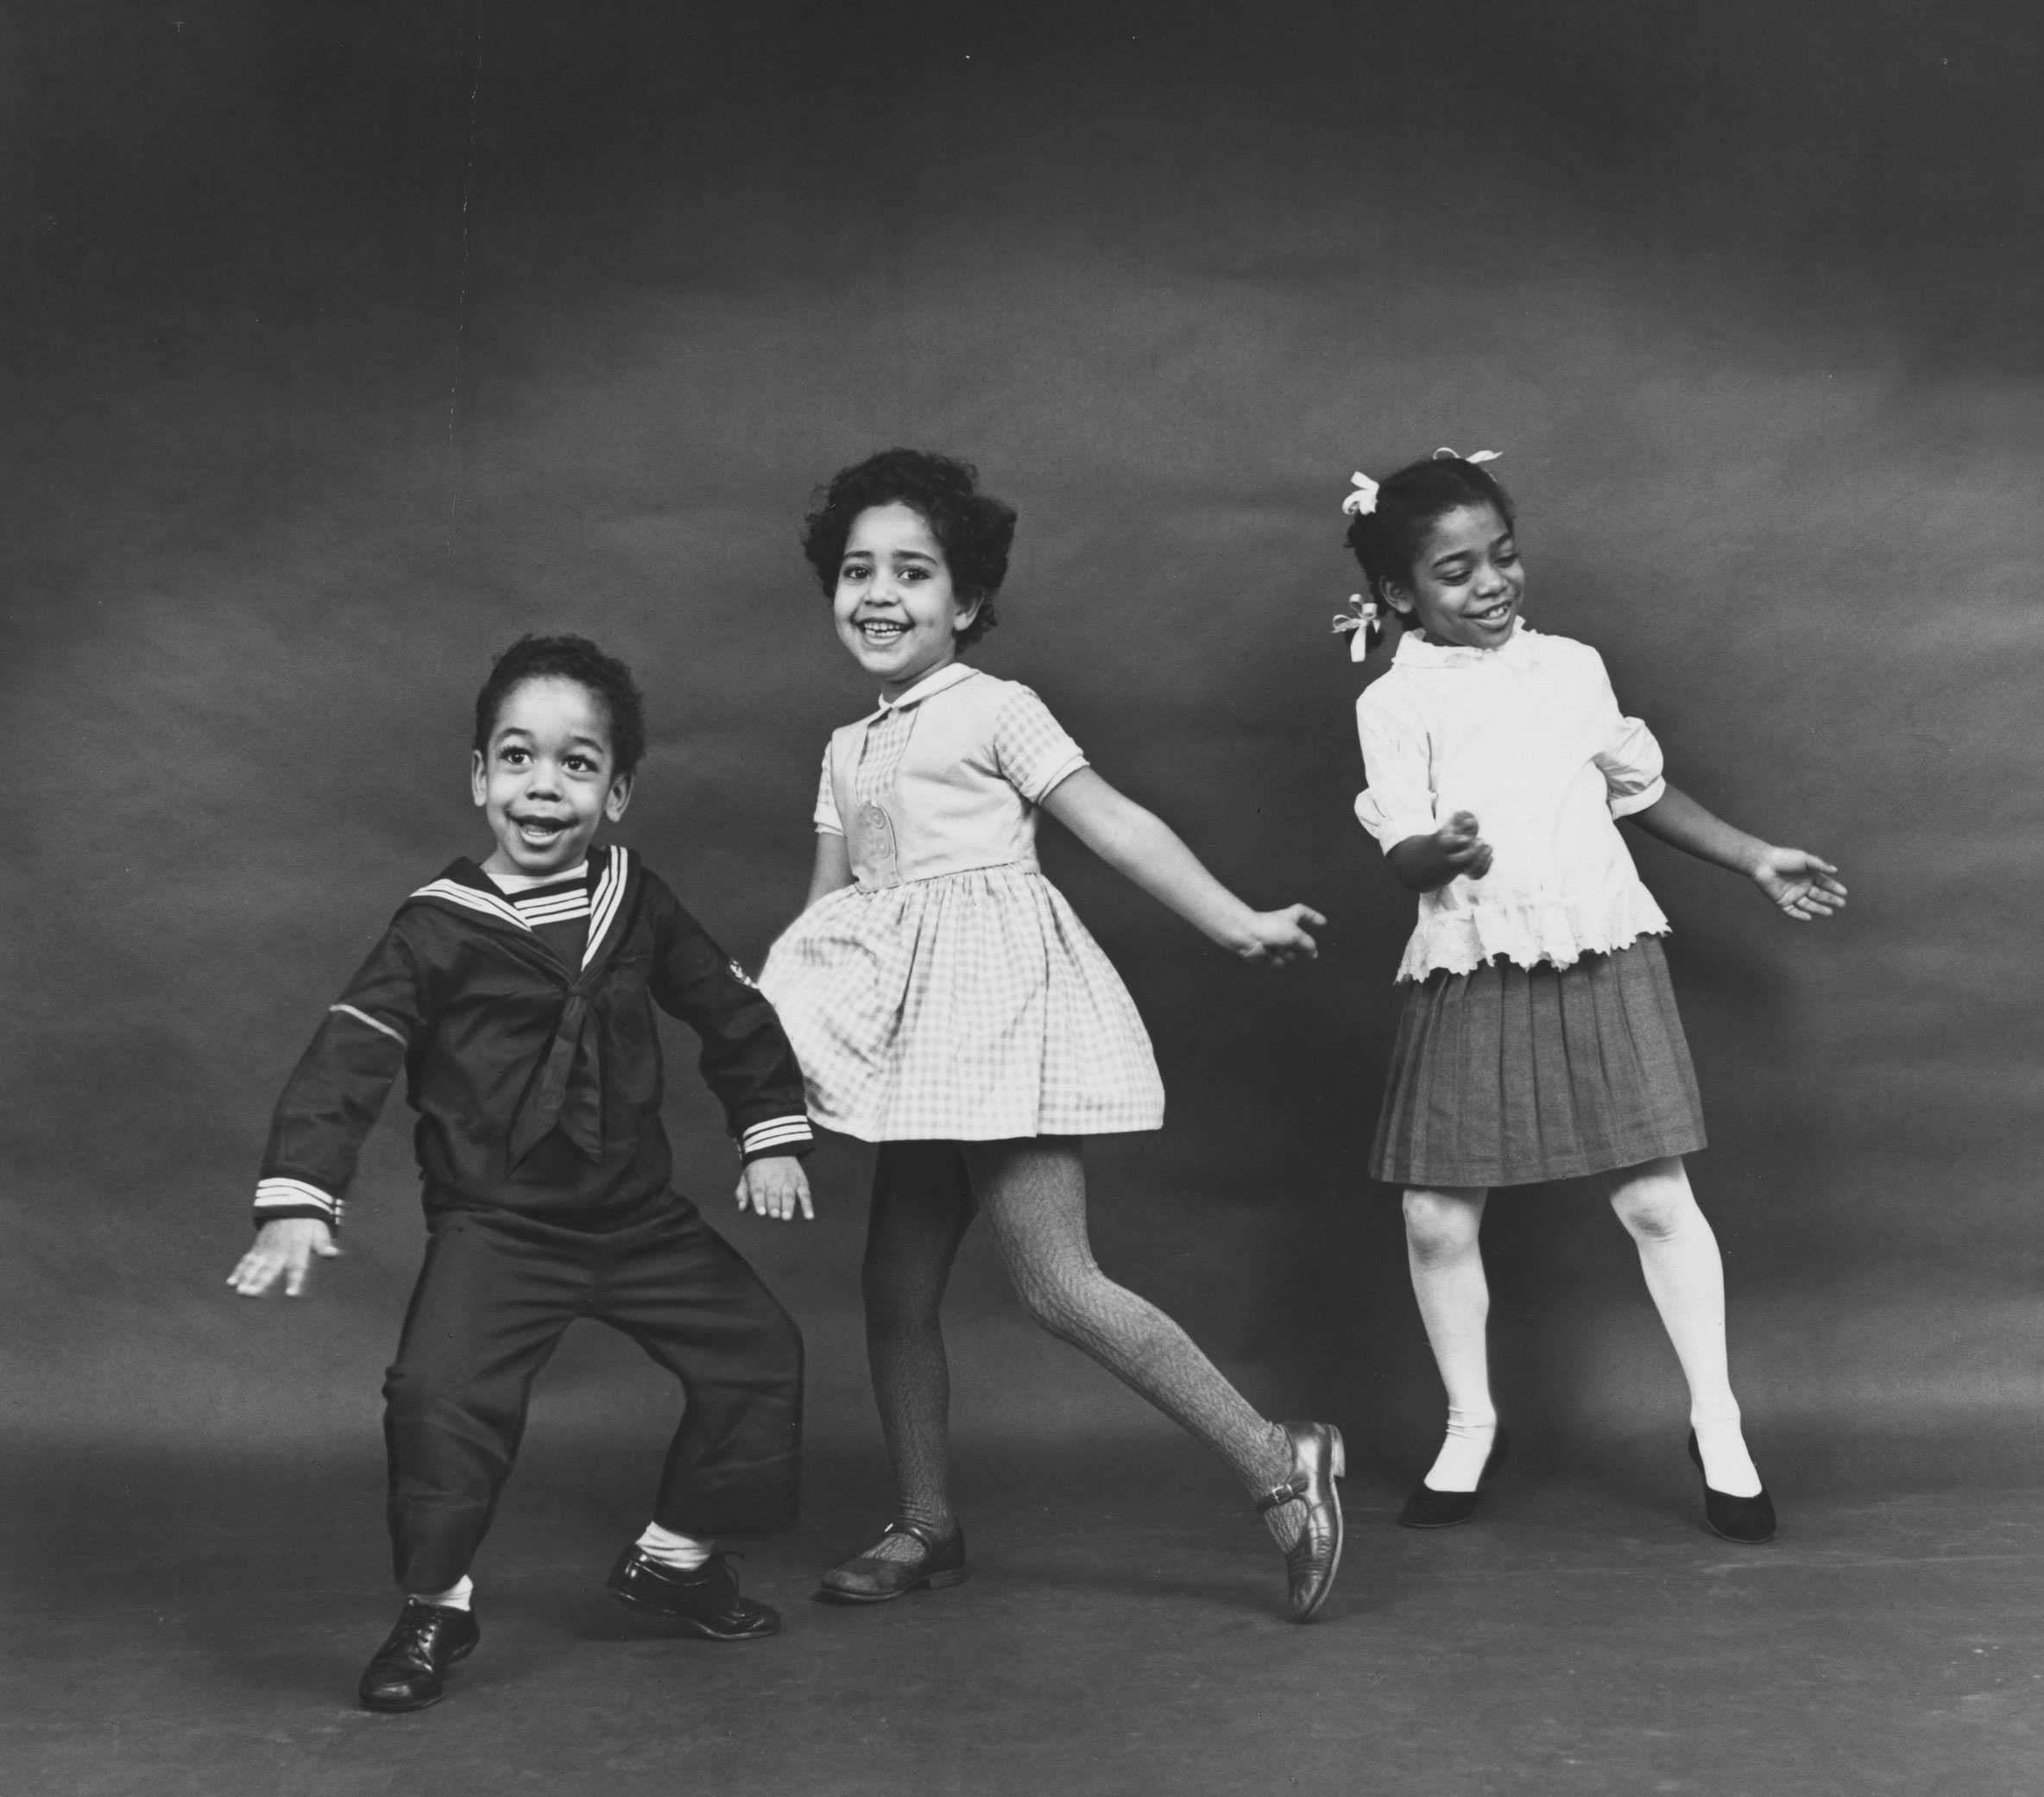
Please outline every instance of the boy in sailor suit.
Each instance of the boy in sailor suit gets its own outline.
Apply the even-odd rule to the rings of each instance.
[[[256,1239],[228,1281],[242,1295],[302,1291],[312,1258],[330,1255],[359,1151],[400,1069],[406,1073],[428,1231],[426,1258],[384,1390],[394,1563],[406,1607],[361,1680],[360,1700],[371,1710],[419,1709],[440,1699],[445,1670],[477,1643],[469,1570],[519,1446],[532,1382],[571,1319],[585,1313],[622,1330],[680,1380],[688,1397],[645,1532],[613,1567],[608,1586],[622,1601],[715,1641],[758,1638],[779,1627],[774,1611],[743,1597],[716,1535],[785,1528],[796,1516],[802,1350],[797,1328],[746,1264],[672,1187],[654,1004],[696,1031],[703,1077],[721,1102],[743,1160],[738,1201],[778,1220],[813,1214],[799,1157],[812,1145],[800,1072],[771,1006],[659,880],[625,848],[591,847],[600,825],[622,817],[645,741],[640,701],[628,669],[580,637],[525,638],[499,658],[477,700],[472,791],[496,844],[481,866],[462,859],[409,898],[324,1021],[277,1103],[256,1198]]]

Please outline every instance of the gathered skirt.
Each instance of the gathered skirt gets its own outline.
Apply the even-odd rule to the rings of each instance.
[[[1572,1178],[1700,1150],[1706,1141],[1700,1096],[1662,950],[1656,937],[1643,935],[1624,949],[1586,955],[1564,969],[1544,964],[1528,969],[1496,959],[1464,975],[1439,971],[1408,989],[1371,1158],[1372,1176],[1404,1186],[1494,1187]]]
[[[1149,1039],[1135,1006],[1107,958],[1057,890],[1033,867],[1011,863],[871,889],[851,885],[827,896],[798,917],[773,945],[760,980],[802,1065],[813,1120],[863,1140],[979,1140],[1142,1131],[1161,1126],[1164,1096]]]

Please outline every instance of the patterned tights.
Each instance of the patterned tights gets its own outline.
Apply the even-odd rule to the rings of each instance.
[[[1084,1176],[1077,1144],[1060,1138],[991,1143],[894,1142],[880,1149],[863,1275],[868,1356],[878,1409],[900,1493],[901,1515],[943,1535],[952,1528],[948,1435],[949,1372],[938,1311],[951,1266],[975,1214],[986,1214],[1018,1294],[1039,1326],[1083,1351],[1222,1457],[1247,1491],[1260,1494],[1291,1472],[1290,1446],[1281,1428],[1254,1411],[1177,1324],[1151,1303],[1108,1280],[1094,1260],[1086,1226]],[[1264,1513],[1281,1547],[1290,1546],[1303,1506],[1285,1504]],[[891,1536],[873,1554],[912,1561],[924,1551],[913,1537]]]

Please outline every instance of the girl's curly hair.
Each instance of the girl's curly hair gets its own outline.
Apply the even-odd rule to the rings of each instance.
[[[997,623],[994,602],[1006,571],[1017,514],[1011,506],[977,489],[977,470],[968,463],[930,451],[893,447],[842,470],[832,479],[803,526],[802,548],[825,596],[834,593],[847,539],[856,517],[869,508],[899,502],[922,516],[942,550],[956,596],[962,603],[980,603],[973,622],[957,634],[957,647],[966,649]]]

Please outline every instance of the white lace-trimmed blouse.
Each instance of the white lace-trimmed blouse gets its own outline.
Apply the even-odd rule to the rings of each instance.
[[[1435,969],[1467,974],[1498,955],[1525,968],[1546,962],[1565,968],[1584,955],[1624,948],[1642,935],[1667,933],[1668,920],[1639,878],[1615,820],[1654,804],[1665,791],[1661,747],[1643,722],[1622,716],[1599,654],[1587,644],[1530,630],[1524,624],[1497,650],[1435,644],[1407,633],[1389,670],[1358,699],[1358,722],[1368,786],[1356,799],[1357,817],[1387,853],[1402,840],[1432,833],[1457,810],[1473,813],[1494,858],[1482,880],[1462,876],[1419,898],[1418,921],[1397,972],[1399,980],[1423,980]]]

